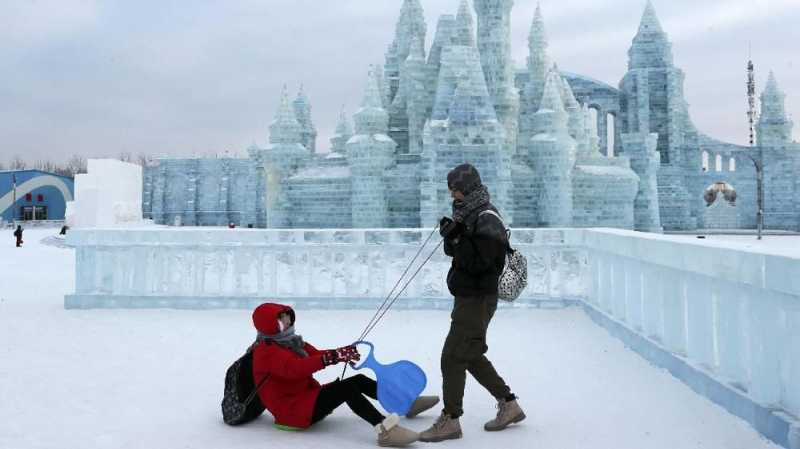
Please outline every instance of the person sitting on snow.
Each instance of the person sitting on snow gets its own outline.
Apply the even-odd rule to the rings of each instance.
[[[266,379],[264,386],[259,391],[259,397],[265,408],[271,412],[278,427],[286,429],[305,429],[322,420],[345,402],[354,413],[372,425],[378,435],[377,439],[378,445],[386,447],[403,447],[418,440],[419,434],[399,425],[399,417],[395,414],[386,417],[377,410],[367,398],[377,399],[377,383],[364,375],[358,375],[321,386],[311,375],[331,365],[361,360],[355,345],[350,345],[336,349],[320,351],[297,335],[294,328],[296,315],[293,309],[285,305],[266,303],[257,307],[253,313],[253,322],[258,332],[259,343],[253,351],[253,376],[256,386]],[[414,403],[406,417],[413,417],[439,403],[439,398],[434,396],[420,396]]]
[[[441,357],[444,409],[437,421],[420,435],[420,441],[433,442],[462,438],[459,418],[463,413],[463,399],[467,371],[498,401],[496,418],[484,424],[485,431],[499,431],[526,418],[510,388],[500,376],[485,355],[488,350],[486,342],[487,329],[498,305],[498,279],[503,270],[508,242],[505,228],[496,209],[490,202],[490,196],[476,168],[469,164],[461,164],[447,175],[448,187],[453,198],[453,218],[444,217],[440,222],[440,233],[444,239],[444,253],[453,258],[447,278],[447,286],[454,298],[450,329],[443,346]]]

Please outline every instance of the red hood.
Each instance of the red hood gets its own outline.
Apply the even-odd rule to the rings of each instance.
[[[295,321],[295,313],[291,307],[285,305],[272,303],[265,303],[257,307],[254,311],[252,317],[255,328],[261,333],[267,335],[274,335],[280,332],[278,321],[278,316],[284,312],[288,312],[292,319],[292,325]]]

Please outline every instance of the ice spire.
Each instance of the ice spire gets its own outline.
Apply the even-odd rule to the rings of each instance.
[[[316,153],[316,142],[317,132],[312,121],[311,114],[311,105],[304,91],[303,85],[301,84],[296,98],[293,103],[293,106],[297,120],[301,126],[301,143],[312,153]]]
[[[469,5],[468,0],[461,0],[458,12],[456,18],[456,37],[457,45],[470,46],[475,46],[474,21]]]
[[[650,33],[664,33],[663,29],[657,16],[655,9],[651,0],[648,0],[640,23],[638,34]]]
[[[530,54],[528,58],[528,67],[531,72],[538,71],[543,71],[545,75],[550,64],[548,54],[547,56],[548,44],[547,37],[540,5],[538,3],[531,27],[528,41]]]
[[[386,55],[385,74],[388,96],[386,104],[391,104],[399,88],[400,68],[409,55],[411,43],[414,37],[418,38],[424,45],[427,27],[422,6],[418,0],[404,0],[396,27],[394,40],[390,45]]]
[[[296,117],[295,112],[290,104],[287,87],[284,85],[279,106],[274,119],[270,126],[270,143],[277,144],[292,144],[301,142],[301,134],[302,128]]]
[[[657,16],[652,2],[648,0],[636,35],[633,40],[633,44],[629,51],[629,69],[648,68],[655,68],[672,67],[673,63],[673,59],[671,49],[671,45],[666,34],[663,30]]]
[[[558,114],[563,114],[566,118],[566,112],[563,99],[561,92],[563,88],[560,77],[557,71],[557,66],[554,65],[548,75],[545,86],[540,108],[554,112]]]
[[[563,226],[571,226],[573,210],[572,191],[572,172],[576,158],[576,142],[569,134],[567,123],[567,114],[561,93],[563,86],[560,75],[555,67],[548,74],[540,109],[534,116],[535,132],[528,154],[536,168],[535,173],[542,181],[539,203],[539,224],[552,227]]]
[[[774,73],[771,70],[764,90],[761,96],[761,114],[758,125],[758,142],[760,146],[777,146],[791,142],[793,123],[788,117],[785,108],[785,94],[779,87]]]
[[[330,140],[331,144],[331,152],[344,154],[346,151],[345,145],[353,134],[352,130],[346,115],[344,105],[342,107],[335,130],[334,135]]]
[[[565,78],[561,77],[558,71],[561,84],[561,94],[564,101],[565,108],[568,114],[568,127],[570,135],[580,144],[584,141],[585,137],[583,121],[583,115],[580,104],[579,104],[569,83]]]
[[[388,127],[388,115],[384,108],[374,65],[370,67],[367,84],[364,97],[360,108],[354,115],[356,134],[386,134]]]

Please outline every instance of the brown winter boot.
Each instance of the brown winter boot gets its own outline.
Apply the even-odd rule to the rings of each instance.
[[[428,410],[438,404],[440,400],[438,396],[419,396],[414,402],[409,410],[406,415],[407,418],[412,418],[427,410]]]
[[[484,426],[485,431],[499,431],[504,429],[514,423],[518,423],[527,417],[519,405],[516,399],[509,401],[502,399],[498,401],[497,408],[498,410],[496,418],[488,422]]]
[[[462,432],[458,418],[452,418],[444,412],[442,413],[434,424],[428,429],[420,433],[420,441],[427,442],[438,442],[453,439],[458,439],[462,437]]]
[[[399,425],[399,418],[397,414],[392,414],[385,418],[382,423],[375,426],[375,430],[378,435],[377,442],[379,447],[403,447],[415,442],[419,439],[419,434],[403,427]]]

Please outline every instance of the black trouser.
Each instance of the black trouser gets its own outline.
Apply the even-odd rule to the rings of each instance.
[[[497,308],[497,294],[471,297],[455,297],[450,330],[445,341],[441,357],[441,367],[443,378],[444,411],[453,418],[463,415],[463,400],[467,371],[498,400],[509,396],[512,392],[484,354],[489,350],[486,341],[486,335],[489,324]]]
[[[312,417],[312,423],[319,422],[345,402],[354,413],[374,426],[380,424],[385,418],[372,404],[365,396],[377,400],[377,385],[375,381],[361,374],[340,381],[339,380],[323,386],[317,399]]]

